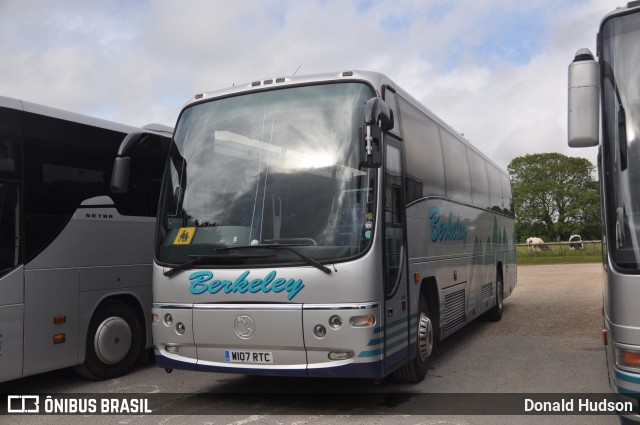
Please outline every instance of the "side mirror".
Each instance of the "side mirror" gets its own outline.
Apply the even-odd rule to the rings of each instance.
[[[113,169],[110,186],[111,193],[125,193],[128,191],[130,180],[131,162],[131,158],[127,156],[128,157],[117,157],[114,161]]]
[[[112,193],[126,193],[128,190],[130,181],[131,157],[142,142],[147,134],[144,132],[132,132],[124,138],[118,150],[117,156],[114,163],[111,180],[110,189]]]
[[[380,98],[375,97],[368,100],[365,105],[365,124],[377,126],[379,122],[381,123],[383,128],[390,131],[394,126],[394,120],[392,111],[386,102]]]
[[[361,167],[370,168],[379,168],[382,164],[382,142],[383,128],[389,130],[393,128],[394,124],[394,120],[392,111],[386,102],[380,98],[375,97],[368,100],[365,105],[364,118],[365,125],[363,131],[362,138],[361,163]]]
[[[148,132],[141,131],[137,131],[128,134],[123,140],[119,148],[113,167],[110,189],[112,193],[126,193],[129,189],[131,170],[131,158],[138,148],[141,145],[149,140],[152,140],[153,134]]]
[[[568,119],[568,143],[570,147],[584,147],[597,146],[599,142],[599,99],[600,89],[599,66],[591,52],[587,49],[579,49],[574,60],[569,66]]]

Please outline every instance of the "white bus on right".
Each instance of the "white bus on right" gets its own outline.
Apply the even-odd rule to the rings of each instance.
[[[603,229],[603,258],[604,270],[603,303],[604,325],[603,333],[611,388],[623,399],[633,398],[637,407],[640,396],[640,1],[635,1],[606,15],[601,22],[597,38],[597,60],[588,49],[580,49],[569,67],[568,122],[568,142],[571,147],[599,146],[598,165],[601,188],[601,205]],[[635,415],[622,417],[622,423],[640,422],[637,410]]]

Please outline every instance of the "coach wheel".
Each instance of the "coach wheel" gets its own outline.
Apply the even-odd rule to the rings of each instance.
[[[501,275],[499,275],[496,287],[496,303],[494,307],[488,311],[488,318],[493,321],[500,321],[503,312],[504,298],[504,287],[503,280]]]
[[[428,311],[421,311],[418,320],[418,352],[421,362],[426,362],[431,355],[433,350],[434,339],[432,322],[428,316]]]
[[[85,362],[76,368],[77,372],[85,377],[97,380],[108,379],[123,375],[130,371],[141,353],[143,342],[143,328],[136,314],[128,304],[117,300],[109,300],[100,305],[91,319],[87,335]]]
[[[427,373],[428,361],[434,351],[435,341],[433,326],[433,322],[430,317],[426,300],[421,296],[419,302],[418,323],[416,348],[417,352],[415,357],[401,368],[395,372],[396,379],[404,382],[417,383],[422,381]]]

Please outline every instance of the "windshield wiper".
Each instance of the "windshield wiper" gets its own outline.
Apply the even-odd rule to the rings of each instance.
[[[257,245],[251,245],[229,246],[215,249],[215,251],[241,250],[248,249],[258,249],[262,248],[287,250],[295,254],[304,260],[309,264],[317,268],[327,274],[331,274],[331,269],[330,269],[319,262],[297,250],[295,247],[304,246],[309,246],[306,244],[259,244]]]
[[[186,261],[186,262],[171,268],[163,273],[166,276],[170,277],[180,271],[188,269],[197,264],[205,264],[211,261],[223,259],[230,259],[265,258],[275,256],[272,254],[244,255],[230,254],[226,255],[215,254],[211,255],[189,255],[190,260]],[[215,250],[225,250],[225,248],[219,248]]]

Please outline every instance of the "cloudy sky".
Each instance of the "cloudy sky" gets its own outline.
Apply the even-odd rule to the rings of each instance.
[[[195,93],[223,88],[260,79],[291,75],[299,68],[298,75],[358,69],[382,72],[416,97],[504,168],[515,157],[529,153],[556,152],[588,158],[595,163],[596,148],[570,150],[566,145],[567,68],[578,48],[589,47],[595,54],[595,37],[602,16],[625,3],[621,0],[267,0],[216,0],[0,0],[0,94],[136,126],[157,122],[173,126],[183,104]]]

